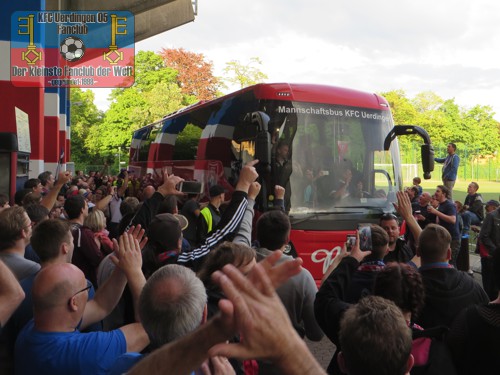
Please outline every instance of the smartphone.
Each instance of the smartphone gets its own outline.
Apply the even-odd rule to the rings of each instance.
[[[184,193],[191,194],[201,194],[203,191],[203,184],[202,182],[192,181],[184,181],[179,184],[179,186],[178,190]]]
[[[365,251],[372,250],[372,243],[371,228],[370,224],[359,224],[358,226],[359,240],[359,246],[360,250]]]
[[[354,247],[356,243],[356,238],[358,237],[354,234],[348,234],[347,236],[346,247],[347,251],[351,251],[352,247]]]

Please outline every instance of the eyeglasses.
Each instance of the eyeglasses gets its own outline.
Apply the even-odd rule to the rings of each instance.
[[[72,296],[70,299],[74,297],[80,293],[87,291],[89,291],[90,290],[92,286],[90,285],[78,291],[74,294]]]
[[[78,291],[71,296],[68,300],[68,306],[71,307],[72,303],[73,302],[71,302],[74,297],[80,293],[87,291],[89,291],[92,286],[93,285],[90,285]]]

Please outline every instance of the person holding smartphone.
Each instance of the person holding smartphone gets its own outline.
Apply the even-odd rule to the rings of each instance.
[[[359,227],[357,234],[357,240],[350,253],[341,260],[339,264],[322,284],[316,296],[314,306],[315,318],[326,336],[338,347],[328,367],[328,373],[340,373],[337,361],[339,349],[339,336],[340,322],[346,307],[357,302],[363,297],[371,294],[376,275],[385,268],[384,257],[388,253],[389,236],[383,228],[375,224],[366,224]],[[371,249],[366,247],[371,244]]]

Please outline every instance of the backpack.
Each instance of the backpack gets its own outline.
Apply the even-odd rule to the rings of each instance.
[[[434,328],[423,330],[413,330],[413,342],[414,344],[412,350],[414,357],[427,358],[426,364],[414,365],[410,372],[411,375],[457,375],[457,373],[450,350],[444,341],[444,335],[448,332],[448,328],[444,326],[439,326]]]

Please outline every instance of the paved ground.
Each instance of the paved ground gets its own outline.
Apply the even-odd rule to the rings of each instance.
[[[320,364],[326,369],[332,357],[335,350],[335,346],[326,336],[319,342],[312,342],[306,339],[306,343],[313,354]],[[474,279],[481,284],[482,282],[481,273],[480,258],[478,254],[471,253],[469,256],[471,269],[473,270],[474,274]]]
[[[317,360],[322,366],[326,370],[335,350],[335,345],[325,336],[321,341],[317,342],[313,342],[309,340],[305,340],[310,350],[313,354]]]

